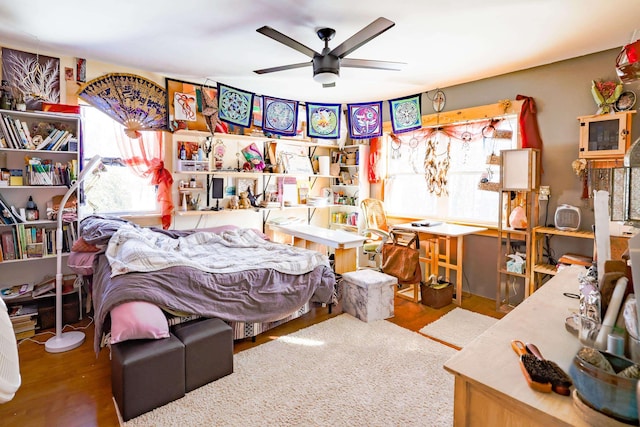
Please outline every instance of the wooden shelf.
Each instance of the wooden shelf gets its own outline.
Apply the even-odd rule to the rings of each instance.
[[[544,246],[543,237],[547,235],[554,235],[564,237],[594,240],[594,234],[592,231],[580,230],[573,231],[569,230],[560,230],[554,227],[539,226],[533,228],[532,241],[532,247],[530,265],[530,279],[531,293],[535,292],[543,283],[544,276],[553,276],[558,273],[556,266],[543,262],[542,257]]]

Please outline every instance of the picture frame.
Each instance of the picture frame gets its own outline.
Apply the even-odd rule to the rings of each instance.
[[[242,192],[246,191],[250,188],[251,194],[256,195],[257,179],[251,178],[237,178],[236,185],[236,194],[238,195]]]
[[[209,132],[205,116],[203,114],[204,101],[203,94],[205,90],[210,99],[217,99],[217,86],[212,86],[168,78],[166,78],[165,83],[167,98],[167,119],[166,117],[167,129],[174,131],[180,129],[194,130],[198,131]],[[190,98],[195,98],[195,112],[194,120],[176,120],[176,94],[183,94]]]
[[[281,162],[284,168],[284,172],[288,174],[315,175],[314,173],[311,161],[307,156],[289,152],[281,152],[280,155]]]

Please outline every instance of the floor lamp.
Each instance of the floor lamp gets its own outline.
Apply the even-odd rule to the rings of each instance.
[[[95,155],[87,164],[76,180],[70,187],[64,196],[59,206],[57,216],[56,245],[57,267],[55,281],[56,303],[56,335],[46,341],[45,346],[46,351],[52,353],[58,353],[68,351],[78,347],[85,341],[85,333],[78,331],[62,332],[62,286],[63,282],[62,261],[63,232],[62,225],[63,211],[66,204],[71,195],[75,193],[78,187],[87,177],[89,173],[96,169],[101,163],[101,159],[99,155]]]

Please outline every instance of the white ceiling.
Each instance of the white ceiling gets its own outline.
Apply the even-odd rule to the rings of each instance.
[[[384,100],[428,91],[622,46],[630,42],[636,28],[640,37],[640,0],[366,0],[155,0],[109,0],[100,2],[71,0],[0,0],[0,45],[25,46],[32,52],[54,52],[65,56],[78,57],[145,70],[174,78],[201,83],[220,82],[260,94],[304,101],[345,103]],[[350,54],[350,58],[395,61],[407,64],[401,72],[342,68],[337,87],[324,89],[312,79],[312,67],[259,75],[252,70],[308,61],[306,56],[255,31],[267,24],[316,51],[322,51],[323,44],[315,34],[319,27],[333,27],[337,32],[329,47],[335,47],[381,15],[396,23],[394,27]]]

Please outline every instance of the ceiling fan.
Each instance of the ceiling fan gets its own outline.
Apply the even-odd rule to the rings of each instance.
[[[262,74],[304,67],[313,65],[313,77],[315,81],[322,83],[324,87],[333,87],[339,75],[340,66],[356,68],[363,68],[399,71],[404,63],[384,61],[344,58],[349,54],[374,38],[393,27],[395,23],[385,18],[380,17],[335,48],[331,51],[328,44],[335,34],[335,30],[331,28],[320,28],[317,32],[318,37],[325,43],[321,54],[295,40],[268,26],[264,26],[256,30],[258,32],[300,52],[312,58],[312,61],[257,70],[253,71],[258,74]]]

